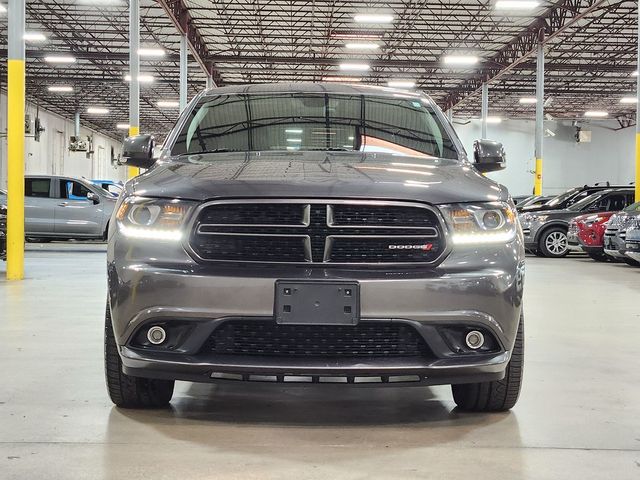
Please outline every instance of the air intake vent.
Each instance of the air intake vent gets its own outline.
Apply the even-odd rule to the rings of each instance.
[[[215,330],[202,348],[202,352],[231,355],[255,355],[292,357],[424,357],[429,355],[430,351],[424,340],[413,327],[401,323],[381,322],[362,322],[356,326],[302,325],[279,325],[273,320],[231,320],[224,323]]]

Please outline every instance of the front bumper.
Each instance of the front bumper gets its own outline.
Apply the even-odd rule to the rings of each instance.
[[[530,221],[523,221],[521,217],[521,222],[525,247],[528,249],[534,249],[538,247],[538,234],[540,230],[544,225],[544,223],[537,220]]]
[[[621,259],[625,257],[626,249],[625,242],[625,238],[626,232],[621,232],[619,231],[614,234],[605,233],[604,240],[604,253],[614,258]]]
[[[630,258],[636,261],[640,262],[640,241],[629,241],[627,240],[625,244],[625,255]]]
[[[233,379],[293,382],[299,381],[364,383],[377,382],[395,384],[405,377],[412,377],[414,383],[439,384],[479,382],[502,378],[514,344],[521,313],[524,276],[524,249],[521,236],[509,244],[478,248],[472,246],[456,248],[438,267],[410,268],[383,268],[229,265],[204,265],[196,263],[182,246],[124,238],[112,228],[108,250],[109,298],[114,332],[120,351],[125,373],[135,376],[205,382]],[[358,281],[360,288],[360,306],[361,322],[403,322],[413,325],[434,353],[423,358],[313,358],[203,354],[201,348],[216,325],[233,318],[252,319],[274,319],[274,286],[277,279],[297,280]],[[442,347],[437,328],[448,326],[476,326],[489,332],[500,346],[496,351],[474,355],[455,354]],[[160,352],[135,348],[132,341],[140,331],[154,322],[177,321],[194,325],[189,337],[177,351]]]

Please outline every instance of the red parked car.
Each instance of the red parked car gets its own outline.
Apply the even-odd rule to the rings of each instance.
[[[593,259],[597,261],[606,261],[610,258],[604,252],[604,233],[608,222],[611,216],[618,212],[602,212],[604,213],[587,214],[576,217],[570,221],[567,238],[569,247],[572,250],[584,251]]]

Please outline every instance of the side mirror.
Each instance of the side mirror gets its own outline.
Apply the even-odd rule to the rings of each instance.
[[[87,195],[87,200],[92,201],[94,205],[95,204],[99,204],[100,203],[100,199],[98,195],[96,193],[92,192],[88,192]]]
[[[138,135],[133,137],[129,137],[125,139],[123,146],[122,158],[121,163],[130,166],[148,169],[155,163],[155,159],[153,158],[153,154],[155,143],[153,136],[149,135]]]
[[[506,155],[502,144],[501,143],[488,140],[476,140],[473,145],[474,155],[474,165],[477,170],[483,173],[495,171],[504,169],[506,166]]]

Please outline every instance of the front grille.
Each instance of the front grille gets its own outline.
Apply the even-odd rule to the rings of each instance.
[[[247,202],[214,202],[202,208],[196,220],[190,239],[191,248],[200,260],[252,262],[350,264],[403,263],[434,263],[445,249],[443,229],[436,213],[428,207],[394,203],[374,202],[309,201],[295,200],[276,202],[245,201]]]
[[[569,226],[568,233],[572,234],[570,233],[577,234],[578,232],[578,227],[576,222],[575,221],[571,221],[569,224]]]
[[[201,353],[211,353],[229,355],[253,355],[291,357],[426,357],[430,352],[424,340],[413,327],[401,323],[381,322],[361,322],[355,326],[313,325],[281,325],[272,320],[230,320],[215,329],[202,348]]]

